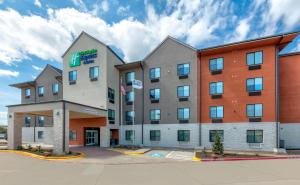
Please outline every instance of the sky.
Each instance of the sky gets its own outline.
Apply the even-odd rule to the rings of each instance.
[[[300,0],[259,0],[231,1],[218,0],[133,0],[127,1],[119,0],[1,0],[0,2],[0,124],[7,124],[7,110],[6,105],[20,104],[20,90],[9,86],[9,84],[33,80],[48,63],[62,69],[62,61],[61,56],[79,34],[84,31],[92,35],[113,48],[126,62],[130,62],[142,59],[168,35],[199,49],[217,45],[270,35],[300,30]],[[300,51],[300,38],[299,36],[281,53]]]

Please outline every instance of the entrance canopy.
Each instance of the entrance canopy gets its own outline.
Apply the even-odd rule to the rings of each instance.
[[[15,149],[22,144],[22,135],[23,115],[29,115],[44,116],[53,117],[54,144],[54,152],[58,154],[62,154],[69,151],[69,119],[86,118],[92,118],[107,117],[107,110],[80,104],[63,100],[58,101],[44,102],[28,104],[24,104],[12,105],[8,106],[8,147],[11,149]]]

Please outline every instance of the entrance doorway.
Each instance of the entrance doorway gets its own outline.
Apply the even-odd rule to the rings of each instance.
[[[84,142],[85,146],[100,146],[100,129],[98,128],[84,128]]]

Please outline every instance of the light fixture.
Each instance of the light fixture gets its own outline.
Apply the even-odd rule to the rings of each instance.
[[[59,110],[56,114],[58,117],[60,114]]]

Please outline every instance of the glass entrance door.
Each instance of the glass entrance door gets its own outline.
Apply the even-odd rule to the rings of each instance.
[[[85,136],[85,142],[86,146],[98,146],[99,144],[99,135],[98,137],[99,131],[97,130],[86,130],[85,133],[86,131]]]

